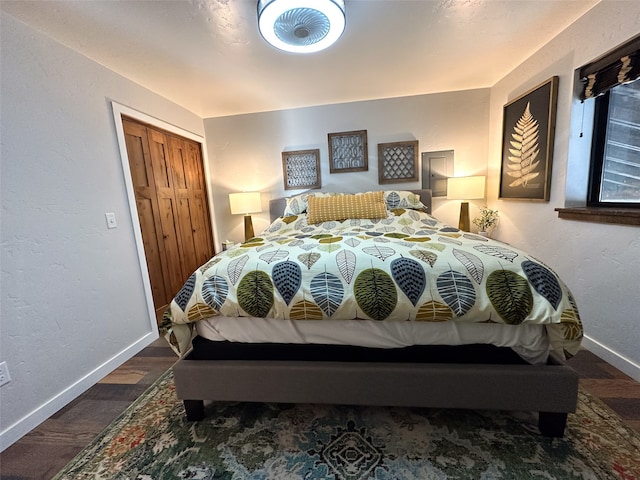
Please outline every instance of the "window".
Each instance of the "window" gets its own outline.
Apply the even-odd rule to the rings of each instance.
[[[631,83],[615,86],[596,99],[591,163],[588,198],[588,205],[596,207],[640,207],[640,80],[637,79]]]
[[[631,207],[640,208],[640,35],[581,68],[578,73],[583,84],[580,94],[582,101],[595,101],[592,142],[587,199],[587,207],[626,208]]]

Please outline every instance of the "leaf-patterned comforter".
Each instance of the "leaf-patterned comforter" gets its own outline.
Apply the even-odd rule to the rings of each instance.
[[[518,324],[529,322],[544,324],[553,349],[568,356],[577,352],[583,334],[577,307],[568,288],[549,267],[524,252],[498,241],[465,232],[444,224],[422,211],[406,209],[393,209],[388,218],[377,220],[356,219],[309,225],[304,214],[279,218],[259,236],[217,255],[193,273],[171,303],[161,325],[161,331],[180,355],[189,349],[194,322],[214,315],[264,317],[300,320],[345,319],[370,319],[382,321],[475,322]]]

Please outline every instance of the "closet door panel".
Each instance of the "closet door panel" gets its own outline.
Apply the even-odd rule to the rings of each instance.
[[[155,185],[159,192],[162,189],[173,190],[169,161],[170,162],[166,135],[149,129],[149,142],[152,164]]]
[[[163,254],[160,242],[157,241],[157,236],[163,236],[157,230],[153,215],[153,209],[151,199],[136,199],[136,204],[138,212],[141,231],[148,233],[143,235],[143,240],[145,255],[147,259],[147,268],[149,274],[154,305],[164,305],[168,304],[168,289],[165,280],[165,276],[162,270],[162,260]]]
[[[178,292],[191,272],[187,273],[183,267],[182,256],[182,250],[179,245],[180,237],[179,225],[174,220],[178,216],[176,203],[174,197],[159,197],[160,223],[162,228],[164,248],[165,252],[164,263],[167,269],[169,277],[169,299]]]
[[[183,235],[184,261],[189,268],[195,270],[213,256],[213,243],[210,220],[205,187],[204,174],[200,145],[189,140],[172,137],[170,141],[174,179],[174,189],[180,202],[181,228]]]
[[[169,150],[168,135],[149,129],[149,135],[151,158],[160,213],[160,223],[162,231],[165,255],[164,262],[168,271],[169,279],[168,283],[170,295],[174,294],[179,290],[186,279],[192,273],[183,265],[184,252],[180,224],[180,211],[179,200],[175,193],[172,160]]]
[[[212,230],[210,220],[210,214],[207,193],[202,154],[200,145],[191,141],[186,141],[184,146],[185,156],[185,164],[189,167],[185,168],[186,176],[186,182],[190,198],[190,204],[193,229],[192,234],[197,262],[200,264],[204,263],[214,255]]]
[[[179,196],[177,202],[179,208],[180,228],[182,239],[183,255],[182,259],[185,270],[192,272],[198,268],[203,263],[198,263],[197,260],[194,246],[193,235],[194,226],[193,224],[195,219],[191,217],[190,198],[187,196]]]
[[[213,243],[211,234],[208,204],[206,196],[196,194],[190,205],[192,205],[191,211],[194,246],[196,261],[199,265],[206,263],[214,254],[212,246]]]
[[[146,128],[138,124],[124,120],[123,122],[126,145],[136,200],[136,204],[151,287],[154,305],[164,305],[168,303],[167,299],[168,295],[167,290],[168,272],[163,270],[164,244],[161,229],[157,228],[159,216],[159,207],[153,179],[153,170],[151,166],[150,153]]]

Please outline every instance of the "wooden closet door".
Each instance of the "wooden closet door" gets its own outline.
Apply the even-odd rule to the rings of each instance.
[[[182,238],[180,227],[179,207],[173,184],[173,173],[167,135],[147,127],[151,156],[151,160],[159,211],[159,222],[163,237],[164,253],[163,263],[168,276],[168,296],[177,293],[192,272],[187,269],[184,261],[185,255],[181,243]],[[169,297],[167,304],[171,301]]]
[[[213,243],[210,222],[203,165],[200,145],[192,141],[171,136],[169,140],[173,172],[174,188],[179,215],[180,228],[182,235],[183,261],[188,270],[193,271],[203,264],[214,255],[212,248]]]
[[[213,239],[209,213],[203,164],[200,145],[188,139],[181,138],[147,125],[123,118],[125,136],[146,258],[151,284],[156,315],[159,321],[173,296],[177,293],[191,273],[213,256]]]
[[[133,182],[139,221],[141,229],[145,254],[154,304],[157,311],[168,303],[167,296],[170,289],[168,272],[163,268],[165,255],[165,250],[162,230],[159,220],[159,208],[147,131],[146,127],[130,121],[123,119],[126,145],[129,161],[130,170]]]

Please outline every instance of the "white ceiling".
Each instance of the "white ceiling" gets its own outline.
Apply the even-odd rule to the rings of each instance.
[[[266,44],[257,30],[256,0],[0,0],[2,10],[112,70],[183,106],[203,118],[372,99],[490,87],[537,50],[596,4],[600,0],[346,0],[347,27],[341,39],[327,50],[307,56],[283,53]]]

